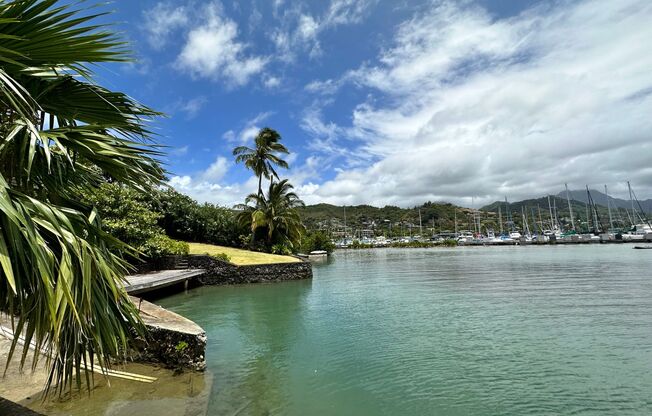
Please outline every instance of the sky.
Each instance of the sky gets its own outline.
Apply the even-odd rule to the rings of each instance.
[[[608,185],[612,196],[626,198],[628,179],[640,198],[652,197],[652,7],[650,0],[574,1],[481,0],[474,1],[348,0],[137,1],[117,0],[109,6],[115,12],[108,17],[130,42],[137,62],[101,66],[97,81],[125,93],[168,116],[153,122],[158,141],[168,146],[165,161],[171,187],[200,201],[232,206],[257,189],[257,181],[243,166],[234,164],[232,148],[252,144],[256,132],[264,126],[276,129],[289,149],[290,170],[280,172],[294,184],[299,195],[307,204],[321,203],[413,206],[430,200],[477,206],[507,197],[511,201],[562,191],[565,182],[572,189]]]

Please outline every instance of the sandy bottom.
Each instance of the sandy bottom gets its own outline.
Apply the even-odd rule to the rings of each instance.
[[[42,361],[33,372],[29,358],[23,373],[18,370],[19,357],[14,356],[6,371],[5,377],[0,379],[0,396],[4,397],[31,409],[49,415],[68,415],[72,416],[85,415],[110,415],[201,416],[206,415],[212,382],[212,376],[208,373],[185,372],[176,376],[172,371],[151,365],[135,364],[114,367],[113,369],[157,378],[155,382],[147,383],[95,374],[94,385],[90,394],[87,389],[58,397],[43,400],[42,394],[47,375]],[[4,366],[7,360],[10,341],[0,335],[0,365]]]

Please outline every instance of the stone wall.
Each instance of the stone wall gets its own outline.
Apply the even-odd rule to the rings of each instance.
[[[147,332],[147,340],[139,339],[132,344],[132,357],[135,361],[151,363],[160,363],[171,369],[191,369],[201,371],[205,369],[206,334],[204,330],[196,324],[188,319],[144,300],[132,297],[132,300],[138,308],[142,319],[146,326]]]
[[[178,264],[182,263],[184,256],[166,256],[152,261],[134,261],[134,265],[133,263],[132,266],[135,270],[131,274],[141,274],[160,270],[175,269]]]
[[[292,263],[280,263],[257,265],[238,266],[210,256],[204,255],[193,255],[188,257],[188,267],[205,269],[207,273],[198,279],[203,285],[220,285],[275,282],[293,280],[307,279],[312,278],[312,267],[309,261],[303,261]]]

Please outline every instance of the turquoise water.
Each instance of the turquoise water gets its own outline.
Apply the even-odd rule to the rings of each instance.
[[[652,414],[652,250],[632,250],[631,245],[595,246],[422,249],[386,249],[339,252],[327,264],[315,265],[313,281],[228,287],[204,287],[158,301],[162,305],[194,320],[208,331],[207,363],[213,380],[208,414],[271,415],[370,415],[605,414]]]

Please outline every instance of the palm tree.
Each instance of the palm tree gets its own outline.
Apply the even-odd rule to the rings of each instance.
[[[274,167],[275,165],[286,169],[289,167],[287,162],[279,157],[277,153],[286,154],[290,153],[285,146],[280,143],[281,137],[278,132],[265,126],[258,134],[255,139],[255,147],[239,146],[233,150],[233,155],[236,156],[236,163],[244,162],[245,166],[252,171],[259,178],[258,195],[262,195],[262,177],[272,180],[273,178],[280,179]]]
[[[92,367],[95,359],[102,368],[123,354],[130,339],[144,331],[137,310],[124,291],[123,281],[128,265],[115,253],[130,249],[103,231],[97,212],[79,200],[80,192],[94,187],[109,177],[128,186],[144,190],[161,183],[163,175],[146,121],[159,114],[121,93],[108,90],[94,82],[90,65],[105,62],[124,62],[130,59],[124,44],[108,27],[94,23],[97,15],[89,15],[74,4],[59,4],[59,0],[17,0],[0,3],[0,310],[11,315],[15,333],[23,333],[26,342],[22,348],[21,367],[25,361],[31,341],[36,345],[35,351],[47,349],[50,374],[46,391],[57,383],[59,392],[72,386],[74,378],[79,388],[85,366]],[[12,345],[10,360],[18,345],[16,338]],[[36,351],[33,360],[38,361],[39,355]]]
[[[240,224],[251,229],[252,233],[264,232],[266,243],[268,250],[274,244],[286,244],[291,247],[299,243],[305,228],[301,221],[297,208],[305,205],[293,190],[293,186],[286,179],[279,182],[270,183],[267,195],[253,193],[247,196],[244,204],[237,206],[241,211],[238,216]]]

